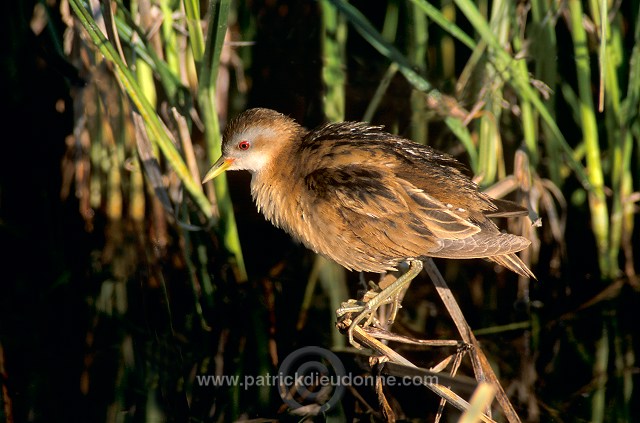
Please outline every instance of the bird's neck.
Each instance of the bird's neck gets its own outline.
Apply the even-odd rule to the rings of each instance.
[[[287,222],[292,222],[297,209],[297,198],[295,194],[298,190],[297,184],[301,183],[302,178],[295,174],[296,170],[293,166],[285,165],[280,166],[274,165],[270,165],[252,174],[251,189],[252,196],[258,208],[265,216],[269,220],[278,227],[282,228],[291,233],[291,228],[287,228]]]

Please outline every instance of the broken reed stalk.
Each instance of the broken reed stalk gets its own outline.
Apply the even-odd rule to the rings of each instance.
[[[353,331],[354,338],[357,342],[370,348],[382,355],[390,362],[413,368],[418,368],[418,367],[386,345],[382,343],[377,339],[371,336],[360,326],[356,326]],[[465,412],[470,408],[470,404],[448,387],[437,383],[423,383],[429,389],[461,411]],[[483,422],[495,422],[489,416],[483,413],[480,417]]]
[[[424,267],[435,286],[464,343],[470,346],[469,352],[476,380],[482,384],[487,383],[495,390],[496,398],[508,422],[513,423],[520,423],[521,421],[506,394],[473,333],[450,289],[431,258],[424,262]],[[357,342],[370,348],[382,355],[390,362],[410,367],[417,368],[414,364],[377,339],[375,331],[356,326],[353,331],[354,338]],[[449,388],[440,384],[424,383],[425,386],[460,410],[466,413],[470,406],[467,402]],[[478,417],[483,421],[491,421],[490,402],[485,405],[485,411]],[[349,327],[346,320],[340,323]]]
[[[457,302],[453,296],[450,289],[432,259],[427,259],[424,267],[435,286],[437,291],[454,322],[463,341],[473,347],[469,351],[476,379],[480,382],[489,382],[496,390],[496,394],[497,400],[509,422],[513,423],[521,421],[498,380],[486,357],[465,318]]]

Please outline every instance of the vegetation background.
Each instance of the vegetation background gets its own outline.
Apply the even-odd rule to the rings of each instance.
[[[509,228],[535,241],[523,257],[534,269],[539,281],[525,281],[483,262],[438,261],[523,421],[635,421],[639,418],[637,353],[640,349],[636,317],[640,305],[636,272],[640,175],[640,2],[633,0],[432,1],[420,0],[221,1],[135,0],[128,1],[22,0],[7,3],[2,17],[3,141],[0,168],[0,387],[0,421],[230,421],[250,418],[301,419],[289,414],[273,387],[201,387],[195,377],[203,374],[272,375],[289,352],[306,345],[331,347],[356,370],[358,359],[334,328],[334,310],[340,302],[356,296],[360,277],[318,259],[264,221],[250,201],[247,174],[232,174],[203,189],[197,181],[219,152],[219,134],[228,119],[249,106],[272,107],[311,127],[328,120],[365,120],[385,125],[388,130],[446,151],[465,162],[485,190],[527,204],[542,226],[517,221]],[[414,283],[394,330],[422,338],[453,338],[451,323],[425,277]],[[429,391],[387,390],[398,418],[418,421],[434,417],[438,400]],[[381,418],[374,391],[365,388],[349,390],[337,415],[316,417],[335,421]],[[438,350],[404,350],[426,368],[449,353]]]

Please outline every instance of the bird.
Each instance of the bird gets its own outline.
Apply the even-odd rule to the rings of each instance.
[[[467,174],[466,167],[452,156],[386,131],[380,126],[351,121],[324,124],[310,131],[290,117],[271,109],[252,108],[241,113],[226,126],[222,139],[222,154],[205,175],[203,184],[227,170],[245,170],[251,173],[251,194],[260,212],[277,227],[281,228],[308,248],[350,270],[380,273],[397,270],[402,262],[410,263],[410,270],[382,292],[377,300],[356,309],[363,312],[355,323],[371,317],[376,308],[403,289],[422,268],[422,261],[432,257],[455,259],[483,258],[495,262],[524,277],[535,278],[534,274],[516,254],[530,245],[528,238],[502,232],[491,219],[495,217],[513,217],[527,215],[527,209],[507,200],[493,198],[483,193]]]

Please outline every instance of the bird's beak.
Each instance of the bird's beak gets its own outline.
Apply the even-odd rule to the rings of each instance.
[[[233,164],[234,159],[228,158],[221,156],[214,164],[206,174],[202,180],[202,184],[203,184],[213,179],[219,175],[227,169]]]

